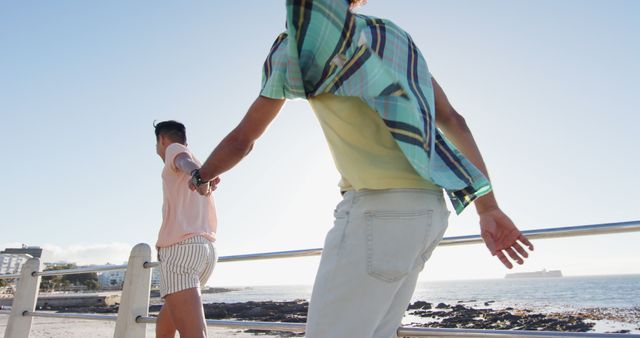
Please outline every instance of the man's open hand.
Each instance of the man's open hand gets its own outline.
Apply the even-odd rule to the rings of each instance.
[[[480,218],[481,236],[492,255],[497,256],[500,260],[507,268],[511,269],[513,265],[507,256],[519,264],[524,264],[524,259],[528,257],[528,253],[521,244],[526,245],[530,251],[534,250],[533,246],[529,241],[518,229],[507,215],[498,208],[481,213]]]

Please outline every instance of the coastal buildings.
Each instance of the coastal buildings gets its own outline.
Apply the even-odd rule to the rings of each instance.
[[[125,274],[125,270],[119,271],[111,271],[103,272],[98,274],[98,281],[100,289],[105,290],[118,290],[122,288],[124,282]],[[151,288],[154,289],[159,288],[160,280],[160,270],[156,268],[152,269],[151,284]]]
[[[159,289],[160,285],[160,270],[159,268],[156,268],[152,269],[151,288],[154,289]]]
[[[41,258],[43,249],[37,246],[29,246],[24,244],[19,248],[7,248],[0,252],[0,274],[19,274],[22,267],[30,257]],[[102,290],[121,290],[123,285],[125,276],[125,270],[120,271],[108,271],[97,274],[97,287]],[[44,270],[52,270],[74,268],[95,267],[95,265],[83,266],[77,266],[73,263],[63,262],[45,262],[43,265]],[[83,281],[61,285],[57,285],[55,290],[78,291],[85,291],[88,287]],[[160,272],[158,268],[152,269],[151,283],[151,287],[155,289],[159,288],[160,280]],[[89,286],[90,290],[96,287]],[[48,282],[43,279],[43,283]]]
[[[15,274],[20,273],[21,269],[23,265],[29,258],[33,257],[40,258],[42,254],[42,248],[35,246],[28,246],[23,244],[21,248],[7,248],[0,252],[0,274]]]
[[[14,274],[19,273],[21,266],[26,262],[27,258],[19,255],[4,254],[0,254],[0,274]]]
[[[109,271],[103,272],[98,274],[98,278],[99,288],[102,290],[118,290],[122,288],[124,281],[125,271]]]

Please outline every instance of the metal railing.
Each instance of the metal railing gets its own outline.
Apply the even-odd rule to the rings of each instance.
[[[40,271],[34,273],[39,276],[51,276],[68,275],[77,274],[98,272],[117,271],[127,270],[127,264],[121,265],[112,265],[92,266],[72,269]],[[22,274],[7,274],[3,275],[0,275],[0,279],[12,279],[19,278]]]
[[[32,317],[42,317],[110,321],[116,321],[115,337],[145,337],[146,324],[154,324],[157,318],[148,316],[150,281],[151,277],[150,269],[159,265],[151,260],[151,248],[145,243],[134,246],[127,265],[111,265],[61,270],[41,271],[40,259],[32,258],[23,266],[21,274],[0,275],[0,279],[19,279],[11,311],[0,310],[0,314],[10,314],[4,338],[28,338]],[[69,313],[54,313],[35,310],[41,276],[49,276],[97,272],[127,270],[121,301],[117,315],[108,315]],[[399,327],[398,336],[427,337],[503,338],[508,337],[590,337],[594,338],[607,337],[629,337],[640,338],[638,334],[579,333],[538,331],[502,330],[450,329]],[[530,230],[522,232],[530,239],[557,238],[609,234],[640,231],[640,221],[622,222]],[[207,326],[225,328],[303,332],[306,324],[298,323],[242,321],[207,320]],[[219,262],[231,262],[316,256],[321,254],[322,248],[238,255],[220,257]],[[482,243],[482,238],[478,235],[445,237],[438,246],[465,245]]]
[[[551,228],[522,231],[530,240],[541,239],[571,237],[594,235],[612,234],[628,232],[636,232],[640,231],[640,221],[628,221],[626,222],[606,223],[600,224]],[[317,256],[321,254],[323,248],[273,252],[238,255],[226,256],[220,257],[219,262],[232,262],[273,259]],[[480,235],[468,235],[464,236],[447,237],[442,239],[438,246],[447,246],[477,244],[484,243]],[[158,267],[158,262],[145,264],[145,267]]]

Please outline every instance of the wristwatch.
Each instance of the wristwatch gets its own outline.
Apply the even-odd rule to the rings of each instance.
[[[191,172],[191,183],[197,187],[198,187],[206,183],[209,183],[209,181],[206,181],[202,180],[199,169],[196,169]]]

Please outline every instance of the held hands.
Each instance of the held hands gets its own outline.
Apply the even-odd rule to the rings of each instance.
[[[507,215],[498,208],[479,213],[481,232],[481,236],[492,255],[496,256],[507,268],[511,269],[513,265],[509,258],[519,264],[524,264],[524,258],[528,258],[528,253],[521,244],[526,245],[531,252],[535,249],[529,241],[518,229]]]
[[[208,182],[205,182],[199,185],[196,185],[193,180],[189,180],[188,185],[189,189],[192,191],[197,191],[200,195],[205,196],[210,196],[212,192],[216,190],[217,186],[220,182],[220,179],[221,178],[217,177],[212,180]]]
[[[197,191],[200,195],[205,196],[210,196],[212,192],[210,181],[202,184],[198,186],[196,186],[193,182],[189,181],[188,185],[190,190],[193,191]]]

